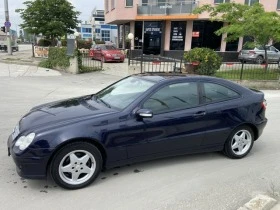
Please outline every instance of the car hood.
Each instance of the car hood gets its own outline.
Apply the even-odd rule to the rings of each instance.
[[[34,107],[30,111],[30,112],[23,117],[20,122],[20,131],[23,132],[26,130],[33,129],[44,126],[50,126],[59,123],[66,123],[80,120],[85,118],[89,118],[101,116],[116,112],[116,110],[110,109],[101,104],[98,103],[89,96],[84,96],[86,97],[75,98],[49,103]]]

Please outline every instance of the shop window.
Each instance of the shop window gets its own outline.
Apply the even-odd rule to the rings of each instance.
[[[186,27],[186,21],[172,21],[171,24],[170,45],[170,50],[184,50],[185,43]]]
[[[133,7],[133,0],[126,0],[126,5],[124,6],[129,7]]]
[[[250,6],[256,3],[259,3],[259,0],[245,0],[245,4],[250,5]]]

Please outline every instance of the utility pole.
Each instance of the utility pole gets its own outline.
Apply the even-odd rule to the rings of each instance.
[[[6,20],[5,24],[7,35],[7,46],[8,54],[11,55],[12,55],[11,39],[10,32],[10,26],[9,13],[8,4],[8,0],[4,0],[5,12],[5,20]],[[9,23],[7,26],[6,23]]]

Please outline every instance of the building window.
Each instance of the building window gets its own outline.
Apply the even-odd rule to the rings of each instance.
[[[129,7],[133,7],[133,0],[126,0],[126,5],[124,6]]]
[[[170,45],[170,50],[184,50],[185,43],[186,25],[186,21],[172,21],[171,24],[171,28]]]
[[[245,0],[245,4],[246,4],[250,6],[256,3],[259,3],[259,0]]]
[[[111,9],[115,9],[115,0],[111,0]]]
[[[147,6],[148,4],[148,0],[142,0],[142,6]]]
[[[102,41],[110,41],[110,31],[108,30],[103,30],[101,31]]]
[[[230,2],[230,0],[214,0],[214,3],[217,4]]]
[[[167,2],[166,0],[157,0],[158,7],[159,6],[165,6]]]
[[[82,33],[92,33],[92,29],[90,28],[82,28]]]
[[[278,0],[277,6],[277,10],[280,10],[280,0]]]
[[[95,29],[95,33],[99,33],[98,34],[102,31],[99,29]]]

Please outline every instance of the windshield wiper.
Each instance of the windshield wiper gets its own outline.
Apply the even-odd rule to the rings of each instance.
[[[110,104],[109,104],[102,99],[100,98],[95,97],[96,101],[99,102],[103,103],[103,104],[109,108],[111,108]]]

